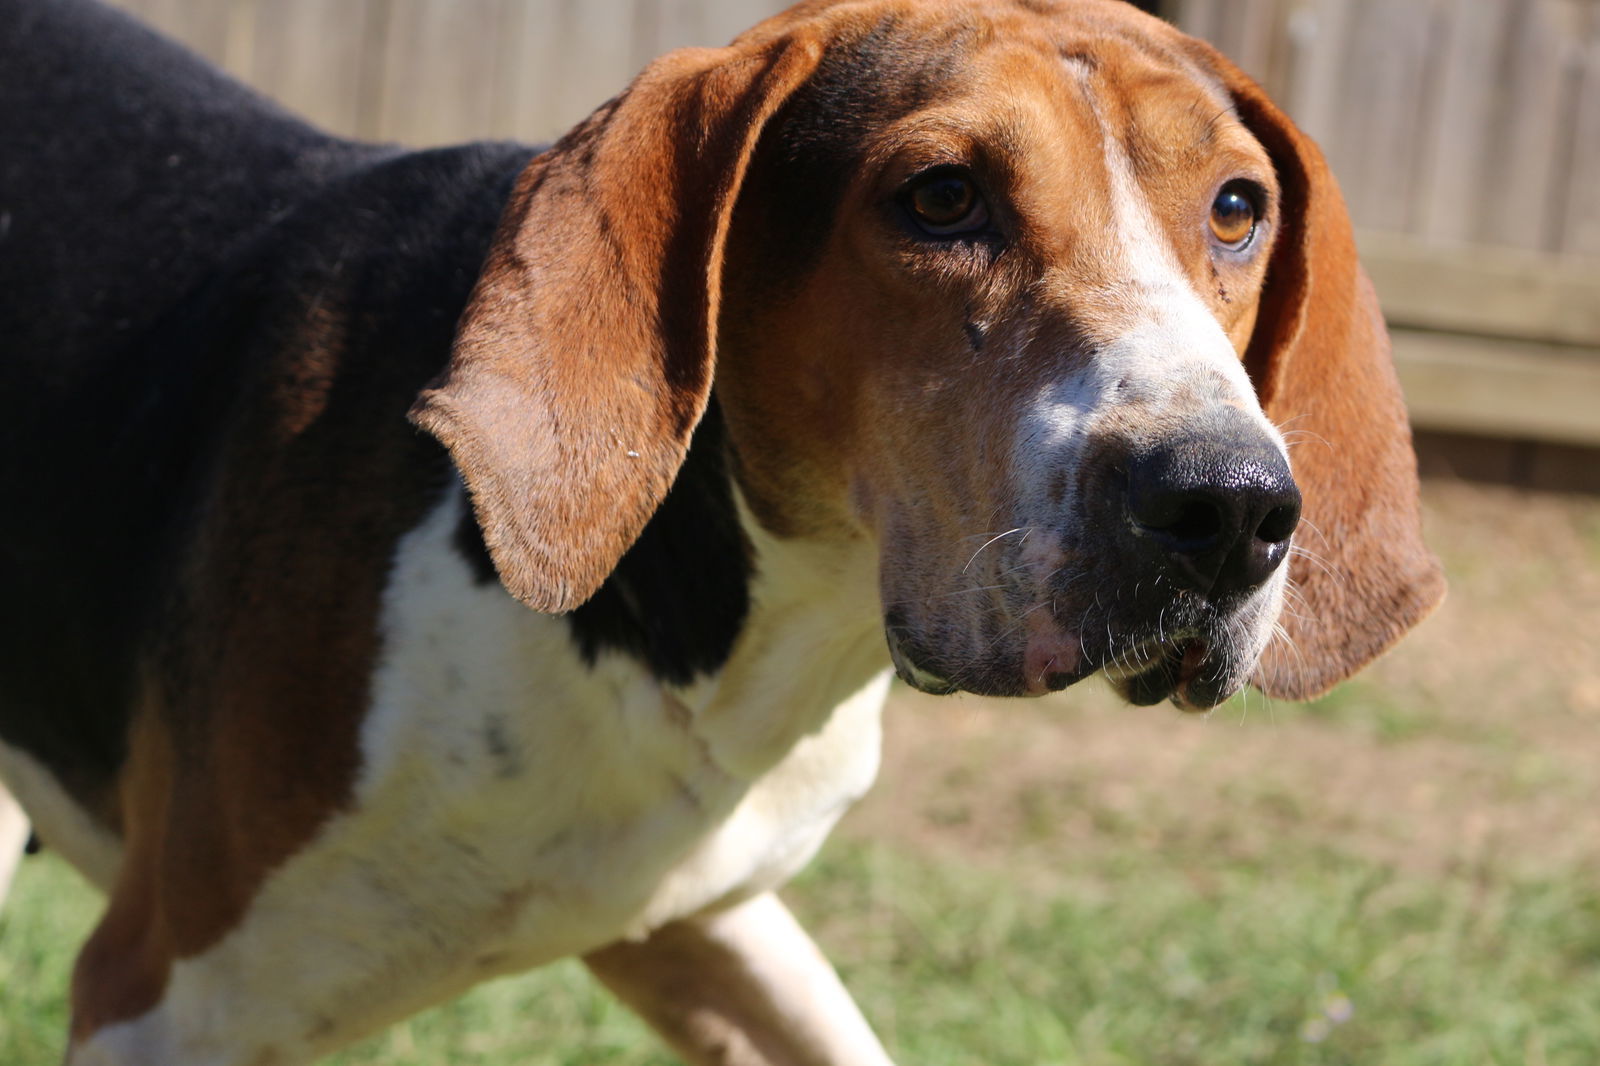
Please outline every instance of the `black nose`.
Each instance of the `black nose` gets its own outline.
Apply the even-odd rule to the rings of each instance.
[[[1217,599],[1245,593],[1262,585],[1284,561],[1301,512],[1301,495],[1277,446],[1257,433],[1191,437],[1136,457],[1128,467],[1127,510],[1136,538],[1165,559],[1165,571],[1177,585]]]

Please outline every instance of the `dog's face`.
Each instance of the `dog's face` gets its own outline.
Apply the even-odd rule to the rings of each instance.
[[[901,677],[922,689],[1012,695],[1045,693],[1104,669],[1134,701],[1210,707],[1246,682],[1278,616],[1299,502],[1281,437],[1262,412],[1243,363],[1277,226],[1280,194],[1271,158],[1240,120],[1221,84],[1095,19],[994,7],[962,24],[927,13],[886,21],[855,48],[841,47],[794,99],[756,158],[734,221],[719,387],[757,514],[782,533],[816,533],[820,522],[861,530],[878,548],[887,635]]]
[[[900,675],[928,691],[1041,694],[1103,669],[1132,700],[1208,708],[1251,680],[1270,694],[1300,698],[1324,690],[1386,648],[1438,601],[1444,583],[1420,537],[1414,456],[1376,302],[1356,260],[1347,214],[1319,153],[1244,75],[1210,48],[1116,0],[813,0],[761,25],[725,49],[673,52],[528,169],[516,189],[444,376],[421,397],[413,416],[451,448],[506,587],[540,610],[569,610],[596,589],[669,488],[715,380],[741,486],[755,516],[777,537],[850,541],[879,555],[886,634]],[[1306,442],[1292,457],[1278,428]]]

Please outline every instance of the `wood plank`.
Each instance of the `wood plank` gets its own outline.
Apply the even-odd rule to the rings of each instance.
[[[1275,40],[1277,0],[1232,0],[1212,15],[1210,40],[1242,69],[1271,92],[1277,88],[1271,83],[1273,51]]]
[[[1174,23],[1188,33],[1216,44],[1216,34],[1218,29],[1222,0],[1174,0]]]
[[[1440,14],[1439,29],[1446,35],[1429,94],[1431,105],[1428,121],[1424,124],[1421,165],[1415,217],[1415,230],[1436,240],[1461,242],[1472,238],[1483,199],[1484,172],[1492,148],[1490,119],[1495,109],[1496,80],[1485,73],[1495,69],[1506,34],[1510,12],[1509,0],[1450,0]]]
[[[1479,209],[1479,225],[1473,238],[1482,243],[1535,249],[1547,247],[1553,227],[1558,174],[1567,130],[1563,120],[1571,113],[1563,106],[1567,87],[1567,66],[1572,46],[1562,25],[1571,12],[1556,0],[1525,0],[1511,24],[1509,71],[1498,83],[1501,110],[1494,120],[1493,138],[1496,148],[1486,167],[1485,195]]]
[[[1338,173],[1342,169],[1345,153],[1338,141],[1344,105],[1340,91],[1350,40],[1350,23],[1354,5],[1351,0],[1298,0],[1290,18],[1287,29],[1291,51],[1291,69],[1282,102],[1298,125],[1321,146]]]
[[[1403,330],[1393,331],[1395,362],[1414,425],[1422,428],[1600,446],[1600,407],[1594,400],[1600,393],[1600,349],[1577,349]]]
[[[503,60],[499,67],[492,125],[496,136],[529,141],[554,140],[583,115],[565,104],[561,89],[565,49],[560,30],[565,3],[561,0],[518,0],[509,7],[503,31]]]
[[[363,92],[369,64],[377,64],[381,57],[372,49],[374,5],[365,0],[344,0],[336,4],[323,0],[273,0],[269,9],[257,6],[244,73],[248,81],[292,110],[329,130],[349,136],[375,136],[378,130],[364,127]]]
[[[554,112],[563,128],[575,123],[626,87],[642,66],[639,60],[641,50],[635,43],[636,26],[632,0],[562,0],[556,31],[557,53],[556,58],[557,82],[554,88]]]
[[[494,131],[495,68],[507,0],[391,0],[384,45],[382,96],[377,118],[378,136],[417,145],[444,144],[488,136]]]
[[[236,17],[235,10],[243,5],[235,0],[220,0],[200,5],[191,0],[116,0],[117,5],[220,66],[228,67],[229,23]]]
[[[637,63],[641,67],[652,59],[671,50],[691,46],[721,45],[725,41],[711,39],[706,22],[705,5],[695,0],[651,0],[640,4],[641,9],[648,9],[651,15],[650,36],[641,36],[638,42]]]
[[[1395,324],[1578,345],[1600,345],[1600,258],[1559,258],[1510,249],[1433,247],[1407,237],[1364,230],[1359,235],[1362,259],[1379,292],[1386,314]]]
[[[700,0],[699,6],[703,13],[706,38],[705,43],[719,45],[727,43],[759,22],[785,9],[790,5],[783,0]]]
[[[1364,3],[1359,10],[1342,94],[1348,110],[1337,171],[1357,224],[1379,228],[1403,230],[1410,228],[1421,118],[1424,76],[1432,46],[1430,4],[1383,2]]]
[[[1563,207],[1561,248],[1565,251],[1600,256],[1600,2],[1590,6],[1588,40],[1579,57],[1577,111],[1572,139],[1573,155],[1567,203]]]

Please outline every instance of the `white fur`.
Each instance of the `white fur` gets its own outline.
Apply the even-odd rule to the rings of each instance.
[[[1082,371],[1042,388],[1020,417],[1014,447],[1020,490],[1018,525],[1077,501],[1051,501],[1046,490],[1055,472],[1080,461],[1087,443],[1099,434],[1118,431],[1115,422],[1135,410],[1142,430],[1157,432],[1200,416],[1208,406],[1225,405],[1245,411],[1285,457],[1288,452],[1276,427],[1266,418],[1245,369],[1224,330],[1190,282],[1133,173],[1131,163],[1109,126],[1101,119],[1102,158],[1112,192],[1114,230],[1098,243],[1103,254],[1116,262],[1118,305],[1112,319],[1124,322],[1114,335],[1094,338],[1095,348]],[[1264,593],[1278,598],[1286,572],[1280,570]]]
[[[1116,260],[1120,317],[1130,320],[1115,336],[1101,337],[1084,371],[1044,388],[1019,425],[1017,460],[1026,484],[1041,485],[1061,463],[1063,449],[1075,453],[1109,416],[1132,405],[1141,406],[1141,420],[1159,424],[1163,417],[1184,418],[1210,402],[1236,406],[1252,414],[1263,433],[1288,455],[1280,435],[1262,411],[1246,371],[1222,327],[1190,283],[1138,183],[1124,149],[1102,119],[1102,158],[1108,174],[1115,226],[1098,244],[1103,254]]]
[[[479,584],[451,543],[465,500],[456,492],[401,543],[384,611],[385,647],[363,736],[364,765],[353,802],[265,883],[243,922],[217,946],[176,966],[162,1004],[144,1017],[100,1031],[73,1059],[73,1066],[134,1062],[233,1064],[298,1062],[493,975],[580,953],[781,884],[808,860],[840,814],[871,785],[880,752],[879,710],[887,685],[871,580],[838,586],[839,571],[857,566],[763,540],[751,617],[725,670],[684,692],[663,688],[629,658],[607,654],[591,669],[579,659],[564,620],[527,611],[496,583]]]
[[[27,841],[30,830],[29,820],[16,801],[4,788],[0,788],[0,906],[3,906]]]
[[[0,779],[27,812],[41,838],[98,887],[109,891],[121,859],[121,843],[79,806],[59,783],[51,771],[25,751],[0,743]]]
[[[1172,434],[1190,432],[1220,407],[1243,412],[1287,459],[1287,450],[1280,434],[1264,413],[1234,345],[1190,281],[1133,172],[1128,156],[1096,105],[1113,217],[1112,231],[1093,238],[1112,271],[1110,286],[1088,293],[1074,291],[1075,278],[1058,277],[1060,305],[1080,311],[1088,350],[1080,371],[1044,386],[1020,412],[1012,447],[1017,490],[1016,510],[1002,520],[1022,528],[1084,522],[1090,509],[1069,483],[1064,496],[1051,493],[1060,472],[1083,463],[1092,442],[1110,439],[1132,449]],[[1288,567],[1280,567],[1232,620],[1237,660],[1252,663],[1268,642],[1283,601]],[[1043,672],[1069,654],[1072,643],[1083,639],[1042,615],[1031,619],[1027,669]],[[1044,588],[1061,573],[1062,558],[1048,538],[1037,538],[1033,548],[1016,552],[1027,574]],[[1091,78],[1079,70],[1086,97],[1094,100]]]

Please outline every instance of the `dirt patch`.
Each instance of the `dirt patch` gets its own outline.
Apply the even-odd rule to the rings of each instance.
[[[1202,718],[1124,706],[1095,681],[1044,701],[1017,703],[962,697],[938,700],[901,690],[891,701],[886,766],[878,788],[844,830],[995,863],[1040,865],[1069,876],[1075,860],[1088,869],[1129,846],[1192,852],[1198,865],[1211,853],[1270,866],[1274,854],[1290,846],[1365,857],[1418,875],[1467,874],[1488,864],[1505,873],[1600,868],[1600,504],[1598,500],[1436,482],[1424,492],[1430,539],[1451,576],[1451,594],[1445,605],[1393,653],[1327,699],[1311,705],[1276,704],[1254,694]]]

